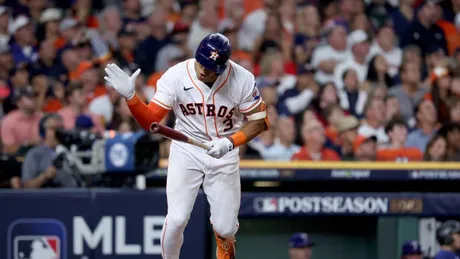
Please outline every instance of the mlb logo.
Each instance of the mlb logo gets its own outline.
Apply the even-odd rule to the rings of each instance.
[[[56,236],[16,236],[14,239],[14,259],[61,259],[60,248],[60,238]]]
[[[67,233],[64,225],[60,221],[53,219],[20,219],[11,223],[8,230],[8,259],[66,259],[67,257],[66,249],[67,241]]]
[[[268,197],[264,198],[256,198],[255,201],[255,209],[257,212],[270,213],[274,213],[278,211],[278,200],[274,197]]]

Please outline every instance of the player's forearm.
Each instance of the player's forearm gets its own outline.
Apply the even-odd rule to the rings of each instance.
[[[127,101],[128,106],[132,114],[137,121],[142,127],[144,129],[148,131],[150,130],[150,127],[153,122],[159,122],[168,114],[168,110],[163,108],[152,102],[148,106],[142,101],[138,98],[137,93],[133,98]]]
[[[267,129],[268,129],[268,125],[264,119],[260,119],[262,120],[258,120],[250,121],[243,126],[242,129],[231,136],[229,138],[232,142],[235,148],[236,147],[242,145],[250,141]]]

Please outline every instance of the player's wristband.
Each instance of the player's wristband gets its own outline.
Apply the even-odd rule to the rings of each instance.
[[[247,137],[245,133],[241,131],[239,131],[237,132],[231,136],[229,138],[232,143],[234,148],[247,143]]]

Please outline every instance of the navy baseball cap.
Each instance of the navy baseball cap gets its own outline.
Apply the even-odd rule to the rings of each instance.
[[[290,237],[289,242],[289,248],[298,248],[313,247],[315,244],[310,238],[308,234],[306,233],[295,233]]]
[[[403,244],[402,249],[402,256],[409,255],[421,255],[422,253],[421,247],[418,241],[414,240],[410,240],[412,241],[407,241]]]

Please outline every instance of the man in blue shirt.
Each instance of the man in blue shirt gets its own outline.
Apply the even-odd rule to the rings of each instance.
[[[433,259],[460,259],[457,253],[460,249],[460,222],[452,220],[450,220],[443,223],[436,231],[436,236],[437,240],[441,247],[441,249],[436,255]]]

